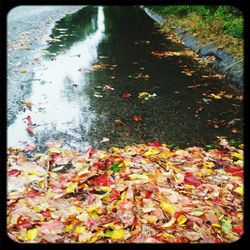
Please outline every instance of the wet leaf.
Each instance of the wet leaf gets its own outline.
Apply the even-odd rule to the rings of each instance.
[[[203,182],[199,179],[192,175],[194,174],[190,173],[185,173],[184,182],[186,184],[197,186],[201,185]]]
[[[177,221],[179,225],[183,225],[187,220],[186,216],[184,215],[180,215],[177,219]]]
[[[142,122],[142,116],[140,115],[134,115],[132,118],[132,120],[139,123]]]
[[[237,193],[241,195],[243,195],[243,188],[244,187],[240,186],[236,188],[235,191]]]
[[[99,142],[101,143],[105,143],[110,141],[110,139],[106,137],[102,137],[104,138]]]
[[[123,93],[122,94],[122,98],[127,98],[131,97],[131,94],[129,92],[125,92]]]
[[[126,231],[124,229],[120,229],[120,230],[109,231],[105,233],[106,238],[107,237],[110,237],[115,240],[122,239],[125,234]]]
[[[161,143],[157,141],[154,141],[147,144],[150,146],[157,147],[159,147],[163,145]]]
[[[112,165],[111,169],[114,173],[117,172],[118,172],[123,168],[117,164],[113,164],[115,165]]]
[[[36,228],[32,229],[29,229],[27,232],[27,239],[30,241],[32,241],[36,239],[38,235],[38,229]]]
[[[120,119],[115,119],[115,121],[114,121],[116,126],[121,126],[126,124]]]
[[[8,177],[7,222],[7,231],[20,242],[56,242],[99,243],[108,242],[112,243],[149,242],[185,242],[198,243],[231,242],[239,239],[243,231],[243,150],[228,145],[226,139],[222,137],[221,145],[215,145],[215,149],[205,150],[201,147],[191,147],[184,149],[175,149],[156,141],[151,143],[128,145],[123,148],[112,147],[107,150],[96,150],[91,147],[83,152],[61,149],[57,147],[48,149],[44,154],[28,153],[23,149],[8,148],[8,156],[7,169]],[[60,167],[70,164],[66,171],[54,171],[56,167]]]
[[[25,104],[27,108],[31,109],[33,105],[33,103],[31,99],[27,99],[26,101],[25,99]],[[26,119],[29,117],[31,116],[26,116],[28,117]]]
[[[111,182],[111,181],[108,175],[104,174],[99,176],[98,176],[93,179],[92,182],[95,186],[110,186]]]
[[[213,145],[205,145],[205,149],[208,150],[214,149],[217,148]]]
[[[160,207],[163,211],[168,213],[172,216],[174,216],[174,215],[176,211],[174,207],[173,208],[172,204],[165,202],[161,202],[160,205]]]

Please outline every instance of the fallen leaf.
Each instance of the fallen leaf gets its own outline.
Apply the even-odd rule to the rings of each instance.
[[[110,139],[106,137],[103,137],[101,141],[99,142],[101,143],[105,143],[110,141]]]
[[[131,97],[131,94],[129,92],[125,92],[123,93],[122,94],[122,98],[127,98]]]
[[[132,118],[133,121],[141,123],[139,122],[142,122],[142,116],[140,115],[134,115]]]

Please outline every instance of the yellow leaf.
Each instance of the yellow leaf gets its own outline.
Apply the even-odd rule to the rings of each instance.
[[[104,234],[102,230],[101,230],[97,232],[91,237],[91,240],[90,238],[89,243],[94,243],[100,238],[104,236]]]
[[[164,152],[159,155],[163,158],[168,158],[174,155],[174,153],[172,152]]]
[[[230,155],[237,158],[241,160],[243,160],[243,155],[236,152],[234,152]]]
[[[216,223],[212,224],[211,226],[219,228],[220,228],[222,227],[218,224],[214,224]]]
[[[173,216],[176,210],[175,209],[170,203],[165,202],[161,202],[160,207],[163,211],[167,212],[172,216]]]
[[[212,94],[209,95],[211,96],[215,99],[222,99],[221,96],[217,95],[216,95],[212,93]]]
[[[131,174],[129,175],[130,179],[134,180],[138,179],[137,180],[139,179],[140,180],[147,180],[150,178],[146,175],[142,174],[143,175],[137,174]]]
[[[237,216],[239,219],[243,219],[243,213],[242,212],[238,212],[237,215]]]
[[[70,182],[66,183],[67,188],[63,191],[66,193],[74,193],[76,188],[77,188],[78,184],[77,186],[77,183],[73,182]]]
[[[171,234],[167,233],[163,233],[162,236],[165,238],[169,237],[175,239],[175,238],[176,237]]]
[[[137,97],[141,98],[145,98],[149,96],[150,94],[147,92],[143,92],[139,93],[139,96]]]
[[[28,170],[28,174],[36,176],[38,176],[42,173],[40,171],[34,170]]]
[[[241,195],[243,195],[243,188],[244,187],[240,186],[238,187],[234,190],[234,191]]]
[[[117,229],[119,230],[110,231],[106,232],[105,235],[107,237],[111,237],[111,239],[116,239],[114,240],[121,239],[122,239],[125,234],[126,231],[123,229]]]
[[[105,192],[110,192],[112,189],[110,187],[106,186],[100,186],[100,189]]]
[[[23,69],[19,72],[23,73],[27,73],[27,70],[25,69]]]
[[[75,233],[83,233],[87,230],[85,228],[87,227],[81,226],[77,226],[75,229]]]
[[[151,215],[147,218],[150,223],[155,224],[156,224],[156,223],[158,219],[158,217],[154,215]]]
[[[66,225],[65,228],[65,232],[69,232],[72,231],[73,228],[73,224],[69,224],[71,225]]]
[[[157,149],[151,148],[153,149],[150,149],[146,152],[142,155],[144,156],[147,156],[159,154],[160,153]]]
[[[138,230],[134,230],[130,232],[131,236],[132,236],[139,233],[139,231]]]
[[[183,225],[187,220],[187,219],[184,215],[180,215],[177,219],[177,221],[179,225]]]
[[[36,228],[32,229],[29,229],[27,232],[27,239],[31,241],[32,241],[37,237],[38,233],[38,229]]]
[[[204,161],[203,166],[208,168],[212,168],[216,165],[212,162],[205,162]]]
[[[120,153],[120,152],[119,148],[113,147],[112,146],[112,151],[115,153]]]
[[[31,99],[27,99],[26,101],[25,99],[25,105],[29,107],[32,107],[33,104]]]

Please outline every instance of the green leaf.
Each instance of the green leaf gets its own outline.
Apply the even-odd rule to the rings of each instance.
[[[113,165],[112,165],[111,169],[113,172],[117,172],[121,170],[121,166],[117,165],[119,164],[115,164]]]
[[[222,226],[221,227],[223,232],[227,233],[231,232],[232,228],[231,221],[229,220],[227,220],[224,218],[221,219]]]
[[[208,150],[214,149],[217,148],[213,145],[205,145],[205,149]]]
[[[170,144],[169,147],[173,149],[176,149],[178,146],[175,144]]]

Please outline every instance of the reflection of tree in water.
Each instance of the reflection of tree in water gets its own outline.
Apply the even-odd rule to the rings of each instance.
[[[89,35],[97,30],[97,13],[98,9],[91,7],[85,7],[75,13],[66,15],[65,17],[56,22],[56,24],[52,31],[50,36],[52,40],[48,42],[48,46],[47,51],[50,53],[46,56],[50,58],[52,57],[51,53],[57,53],[62,51],[67,50],[75,43],[83,40]]]
[[[143,28],[142,24],[144,24],[147,28],[147,25],[152,25],[152,22],[150,18],[143,12],[142,12],[140,8],[136,7],[126,6],[122,6],[122,8],[119,6],[107,6],[104,8],[105,22],[105,31],[106,33],[114,35],[119,34],[130,33],[132,30],[135,34],[136,33],[138,32],[138,28]],[[123,37],[126,38],[126,35]],[[144,16],[144,18],[141,17]]]

